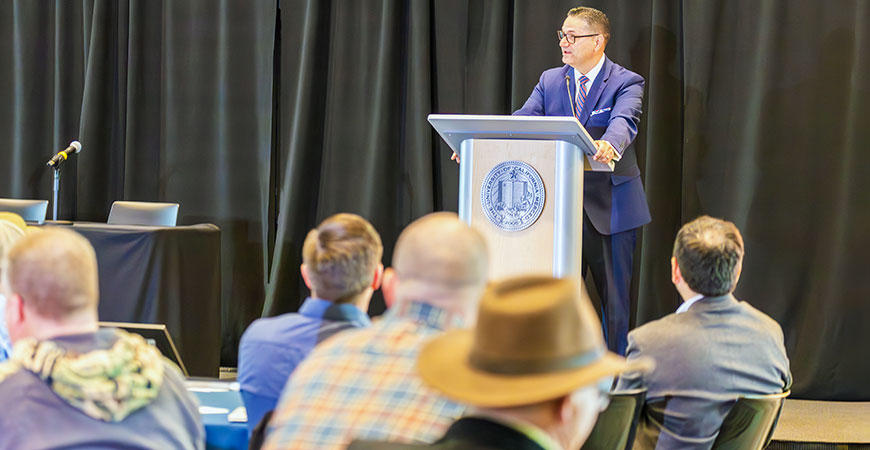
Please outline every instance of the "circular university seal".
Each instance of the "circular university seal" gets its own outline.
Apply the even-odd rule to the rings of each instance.
[[[498,228],[505,231],[518,231],[528,228],[538,219],[543,210],[546,196],[543,182],[537,171],[528,164],[520,161],[505,161],[495,166],[485,177],[481,190],[481,202],[483,210],[489,220]]]

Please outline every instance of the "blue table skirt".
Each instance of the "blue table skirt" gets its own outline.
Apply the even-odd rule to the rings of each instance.
[[[218,414],[201,414],[206,434],[206,448],[210,450],[246,450],[248,446],[248,431],[245,422],[228,422],[226,412]],[[236,408],[243,405],[242,399],[239,392],[231,390],[223,392],[200,392],[192,391],[202,407],[223,408],[231,412]]]

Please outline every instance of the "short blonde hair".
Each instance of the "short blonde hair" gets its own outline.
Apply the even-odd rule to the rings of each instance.
[[[326,219],[308,233],[303,245],[303,261],[311,284],[318,297],[338,303],[348,301],[363,291],[373,283],[375,270],[381,260],[383,248],[380,236],[371,224],[363,218],[354,214],[340,213]]]
[[[6,258],[5,282],[12,293],[20,296],[23,303],[41,316],[59,321],[88,309],[96,310],[98,299],[98,286],[97,263],[94,250],[90,243],[81,235],[69,230],[58,228],[50,228],[38,233],[26,234],[10,249]]]
[[[17,224],[11,221],[4,220],[0,217],[0,258],[2,258],[9,249],[22,237],[26,234],[24,229]]]

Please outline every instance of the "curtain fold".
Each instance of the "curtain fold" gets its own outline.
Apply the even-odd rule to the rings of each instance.
[[[429,113],[509,114],[525,101],[544,69],[561,65],[555,33],[574,1],[533,2],[516,0],[317,0],[48,1],[0,0],[0,9],[0,107],[0,136],[9,148],[0,152],[0,197],[50,198],[52,176],[43,163],[77,137],[85,148],[64,167],[60,213],[63,219],[105,221],[112,200],[174,201],[181,203],[180,223],[212,222],[222,228],[222,295],[223,363],[234,366],[237,340],[252,319],[296,310],[307,292],[299,276],[301,245],[307,231],[333,212],[355,212],[369,219],[382,235],[388,265],[396,237],[406,224],[432,210],[457,210],[458,169],[447,148],[425,120]],[[870,3],[846,0],[833,7],[824,2],[674,1],[591,0],[582,3],[606,11],[613,25],[606,55],[647,79],[643,115],[635,147],[654,221],[643,228],[637,251],[632,324],[642,324],[674,311],[680,300],[670,282],[668,261],[674,236],[683,223],[703,213],[735,221],[746,239],[746,258],[737,295],[782,323],[795,380],[794,397],[839,400],[870,400],[863,378],[870,368],[862,355],[870,290],[863,261],[870,249],[868,189],[870,77]],[[378,314],[384,307],[378,294],[369,312]]]

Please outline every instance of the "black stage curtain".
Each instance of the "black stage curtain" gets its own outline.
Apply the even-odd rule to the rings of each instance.
[[[253,318],[297,309],[305,291],[298,274],[301,242],[309,228],[332,213],[349,210],[369,218],[382,234],[388,264],[395,239],[404,225],[429,211],[456,209],[458,169],[424,118],[431,112],[506,114],[522,105],[543,70],[560,64],[555,32],[574,1],[475,0],[29,1],[0,2],[0,51],[6,63],[0,71],[0,135],[9,147],[0,153],[0,196],[49,198],[51,176],[41,166],[51,153],[78,136],[86,149],[65,169],[61,210],[64,218],[104,221],[111,200],[172,200],[181,203],[181,223],[213,222],[222,228],[224,364],[233,364],[238,337]],[[868,400],[870,389],[864,381],[870,369],[862,350],[869,343],[870,287],[863,260],[870,252],[870,203],[861,195],[870,189],[870,152],[863,151],[869,138],[870,68],[864,55],[870,47],[870,2],[847,0],[837,2],[602,0],[581,2],[607,12],[613,27],[607,56],[646,77],[646,96],[637,149],[654,221],[643,229],[637,252],[635,324],[642,324],[675,310],[679,300],[669,280],[668,258],[678,226],[702,213],[734,220],[745,236],[747,254],[737,294],[782,323],[795,378],[794,397],[839,400]],[[384,305],[376,300],[371,312],[381,312]]]

